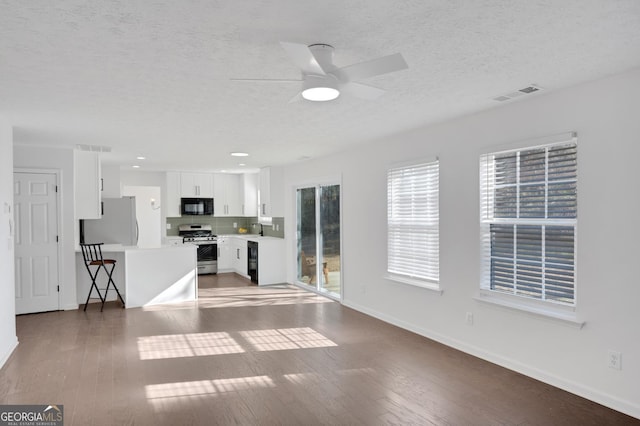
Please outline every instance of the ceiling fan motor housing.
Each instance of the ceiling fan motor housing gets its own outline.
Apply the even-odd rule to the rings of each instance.
[[[337,79],[332,75],[321,76],[313,75],[306,75],[304,78],[302,91],[301,93],[303,98],[312,101],[327,101],[332,100],[338,97],[340,93],[339,91]]]
[[[329,72],[336,68],[333,64],[334,47],[327,44],[318,43],[316,44],[312,44],[308,46],[316,60],[320,66],[325,72]]]

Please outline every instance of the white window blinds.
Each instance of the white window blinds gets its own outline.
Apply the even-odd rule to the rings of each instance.
[[[481,222],[483,261],[483,277],[481,286],[486,289],[536,299],[566,304],[575,304],[575,249],[577,218],[577,146],[575,140],[545,146],[483,155],[480,162],[481,176]]]
[[[388,173],[388,270],[389,274],[420,281],[426,281],[437,284],[439,277],[439,162],[437,161],[390,169]]]

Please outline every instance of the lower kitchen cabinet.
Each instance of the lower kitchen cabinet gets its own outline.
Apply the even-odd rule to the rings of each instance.
[[[272,237],[261,237],[256,235],[232,236],[218,236],[218,272],[235,272],[249,279],[248,260],[248,242],[252,242],[257,243],[258,247],[257,275],[258,279],[257,285],[265,285],[286,283],[285,260],[285,246],[284,239]]]
[[[284,239],[272,237],[259,237],[255,239],[249,239],[252,241],[256,241],[258,245],[258,266],[257,271],[258,285],[268,285],[286,283],[285,258],[285,246]]]
[[[232,256],[234,267],[235,272],[246,277],[248,273],[247,272],[247,239],[240,237],[232,238]]]
[[[234,262],[232,254],[232,237],[224,237],[218,236],[217,240],[218,256],[218,272],[234,272]]]

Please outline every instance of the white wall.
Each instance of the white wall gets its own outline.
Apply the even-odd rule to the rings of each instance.
[[[136,199],[136,214],[138,225],[138,247],[157,247],[161,245],[161,236],[164,235],[161,220],[161,210],[162,203],[160,187],[154,186],[124,186],[123,191],[123,196],[134,196]],[[152,198],[155,203],[153,207],[151,203]]]
[[[139,186],[160,187],[160,197],[161,201],[167,200],[166,173],[162,172],[139,171],[123,170],[121,172],[121,180],[122,186]],[[161,221],[161,237],[166,236],[166,230],[165,226],[166,222],[166,210],[163,205],[160,209]]]
[[[15,311],[14,257],[13,240],[11,232],[13,228],[13,142],[12,128],[4,118],[0,116],[0,221],[0,368],[2,367],[18,343],[16,334]]]
[[[288,280],[293,283],[295,272],[295,203],[293,185],[318,178],[341,175],[343,180],[343,270],[344,304],[450,345],[640,418],[639,384],[640,380],[640,341],[638,330],[640,323],[640,289],[637,267],[640,257],[640,188],[640,169],[637,164],[640,153],[640,69],[626,74],[500,106],[488,111],[385,138],[334,156],[312,160],[285,168],[285,192]],[[577,313],[587,324],[581,329],[549,319],[476,301],[479,285],[480,254],[479,233],[479,154],[496,146],[571,131],[578,132],[579,181]],[[442,294],[385,280],[386,256],[386,169],[393,163],[434,156],[440,157],[440,266]],[[622,352],[622,372],[608,368],[606,361],[608,348]],[[466,311],[474,314],[474,324],[470,326],[465,323]]]
[[[59,190],[62,216],[58,219],[62,229],[59,230],[60,244],[60,251],[62,259],[60,270],[60,308],[65,310],[70,309],[77,309],[79,301],[77,297],[75,265],[75,248],[78,240],[77,236],[79,232],[77,222],[74,215],[74,204],[75,200],[73,178],[74,180],[74,157],[72,149],[62,148],[50,148],[33,146],[15,145],[13,155],[13,167],[18,168],[45,169],[54,169],[59,172],[60,180]],[[80,295],[80,300],[84,297]]]

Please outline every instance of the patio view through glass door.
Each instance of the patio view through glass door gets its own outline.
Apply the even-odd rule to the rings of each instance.
[[[299,188],[297,192],[297,257],[298,263],[297,278],[298,282],[307,285],[320,292],[324,292],[334,297],[340,297],[341,291],[340,198],[340,185],[316,185],[318,186]]]

